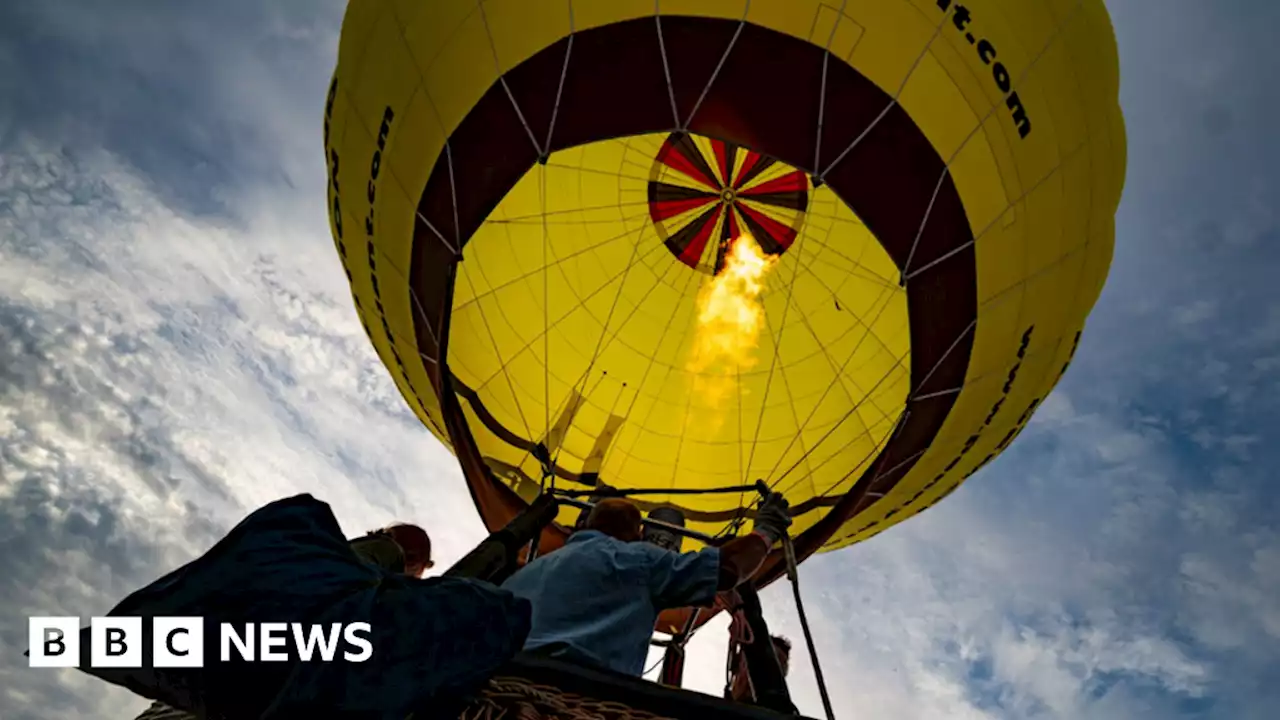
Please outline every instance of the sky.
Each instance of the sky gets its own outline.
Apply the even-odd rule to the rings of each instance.
[[[343,3],[331,1],[9,0],[0,7],[0,718],[130,718],[146,701],[77,672],[28,669],[24,657],[28,614],[100,614],[137,588],[199,555],[254,507],[303,491],[331,503],[348,536],[400,518],[429,527],[445,567],[484,535],[452,458],[409,413],[359,326],[325,221],[321,113],[336,48]],[[800,568],[807,606],[838,718],[1271,719],[1280,703],[1280,491],[1272,471],[1280,459],[1280,296],[1272,275],[1280,265],[1280,144],[1274,138],[1280,95],[1265,89],[1280,72],[1274,41],[1280,4],[1258,0],[1128,0],[1110,3],[1119,45],[1129,158],[1113,268],[1070,370],[1011,449],[928,514],[845,551],[816,557]],[[788,587],[778,583],[763,594],[771,625],[797,641],[791,688],[806,715],[822,713]],[[723,623],[694,639],[687,677],[697,689],[718,693],[723,679]]]

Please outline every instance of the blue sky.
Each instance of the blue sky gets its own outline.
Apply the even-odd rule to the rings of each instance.
[[[8,718],[123,718],[145,704],[128,693],[71,673],[28,670],[22,657],[28,614],[103,612],[131,590],[202,552],[248,509],[302,490],[332,502],[350,535],[399,517],[431,527],[445,562],[468,549],[482,533],[450,457],[406,411],[356,321],[326,225],[319,121],[343,7],[337,2],[17,0],[0,4],[0,601],[0,716]],[[1280,265],[1280,144],[1274,139],[1280,54],[1272,49],[1280,4],[1259,1],[1128,0],[1111,4],[1119,42],[1130,155],[1112,273],[1071,369],[1013,448],[934,510],[865,544],[805,563],[802,575],[838,716],[887,718],[1273,718],[1280,700],[1280,492],[1271,469],[1280,464],[1280,295],[1271,276]],[[689,679],[704,690],[719,687],[722,629],[697,637]],[[799,639],[787,588],[777,585],[765,597],[774,624]],[[803,710],[821,714],[807,662],[798,657],[792,683]],[[353,438],[353,424],[377,430]]]

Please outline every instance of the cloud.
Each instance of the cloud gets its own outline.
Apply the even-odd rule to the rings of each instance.
[[[56,3],[7,3],[0,10],[0,96],[0,134],[35,131],[56,143],[85,151],[104,147],[122,158],[166,205],[205,216],[233,215],[246,179],[309,188],[323,187],[323,174],[313,173],[321,135],[320,109],[331,70],[344,3],[336,0],[286,0],[271,3],[227,2],[216,12],[193,0],[178,0],[157,4],[140,0],[123,0],[106,5],[89,0]]]
[[[182,214],[155,196],[133,170],[105,152],[76,156],[29,138],[7,145],[0,186],[0,427],[6,440],[0,452],[3,596],[10,611],[0,622],[4,654],[12,659],[24,649],[26,615],[102,613],[129,592],[201,553],[248,511],[271,500],[305,490],[331,503],[351,535],[400,517],[441,528],[436,545],[444,562],[463,554],[482,534],[451,458],[408,412],[368,344],[342,289],[322,220],[296,229],[276,218],[251,221],[254,233]],[[132,696],[77,677],[13,667],[0,665],[6,717],[95,717]]]

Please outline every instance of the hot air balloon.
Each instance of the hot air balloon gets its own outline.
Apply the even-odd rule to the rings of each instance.
[[[1101,0],[842,2],[835,0],[462,0],[349,2],[323,118],[330,225],[358,314],[371,341],[412,411],[455,453],[483,523],[496,532],[546,494],[624,487],[644,510],[675,509],[691,530],[723,538],[750,517],[757,478],[792,500],[797,559],[861,542],[935,505],[1010,445],[1067,368],[1108,271],[1125,168],[1125,134],[1118,102],[1118,60],[1111,25]],[[565,505],[538,538],[542,553],[554,549],[573,526],[579,510]],[[787,566],[777,549],[757,585],[781,577]],[[667,613],[657,629],[675,633],[689,614]]]

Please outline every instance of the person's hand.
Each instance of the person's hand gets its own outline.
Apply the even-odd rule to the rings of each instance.
[[[785,535],[792,522],[789,512],[789,503],[781,493],[771,491],[761,502],[757,509],[753,530],[763,535],[771,546]]]

